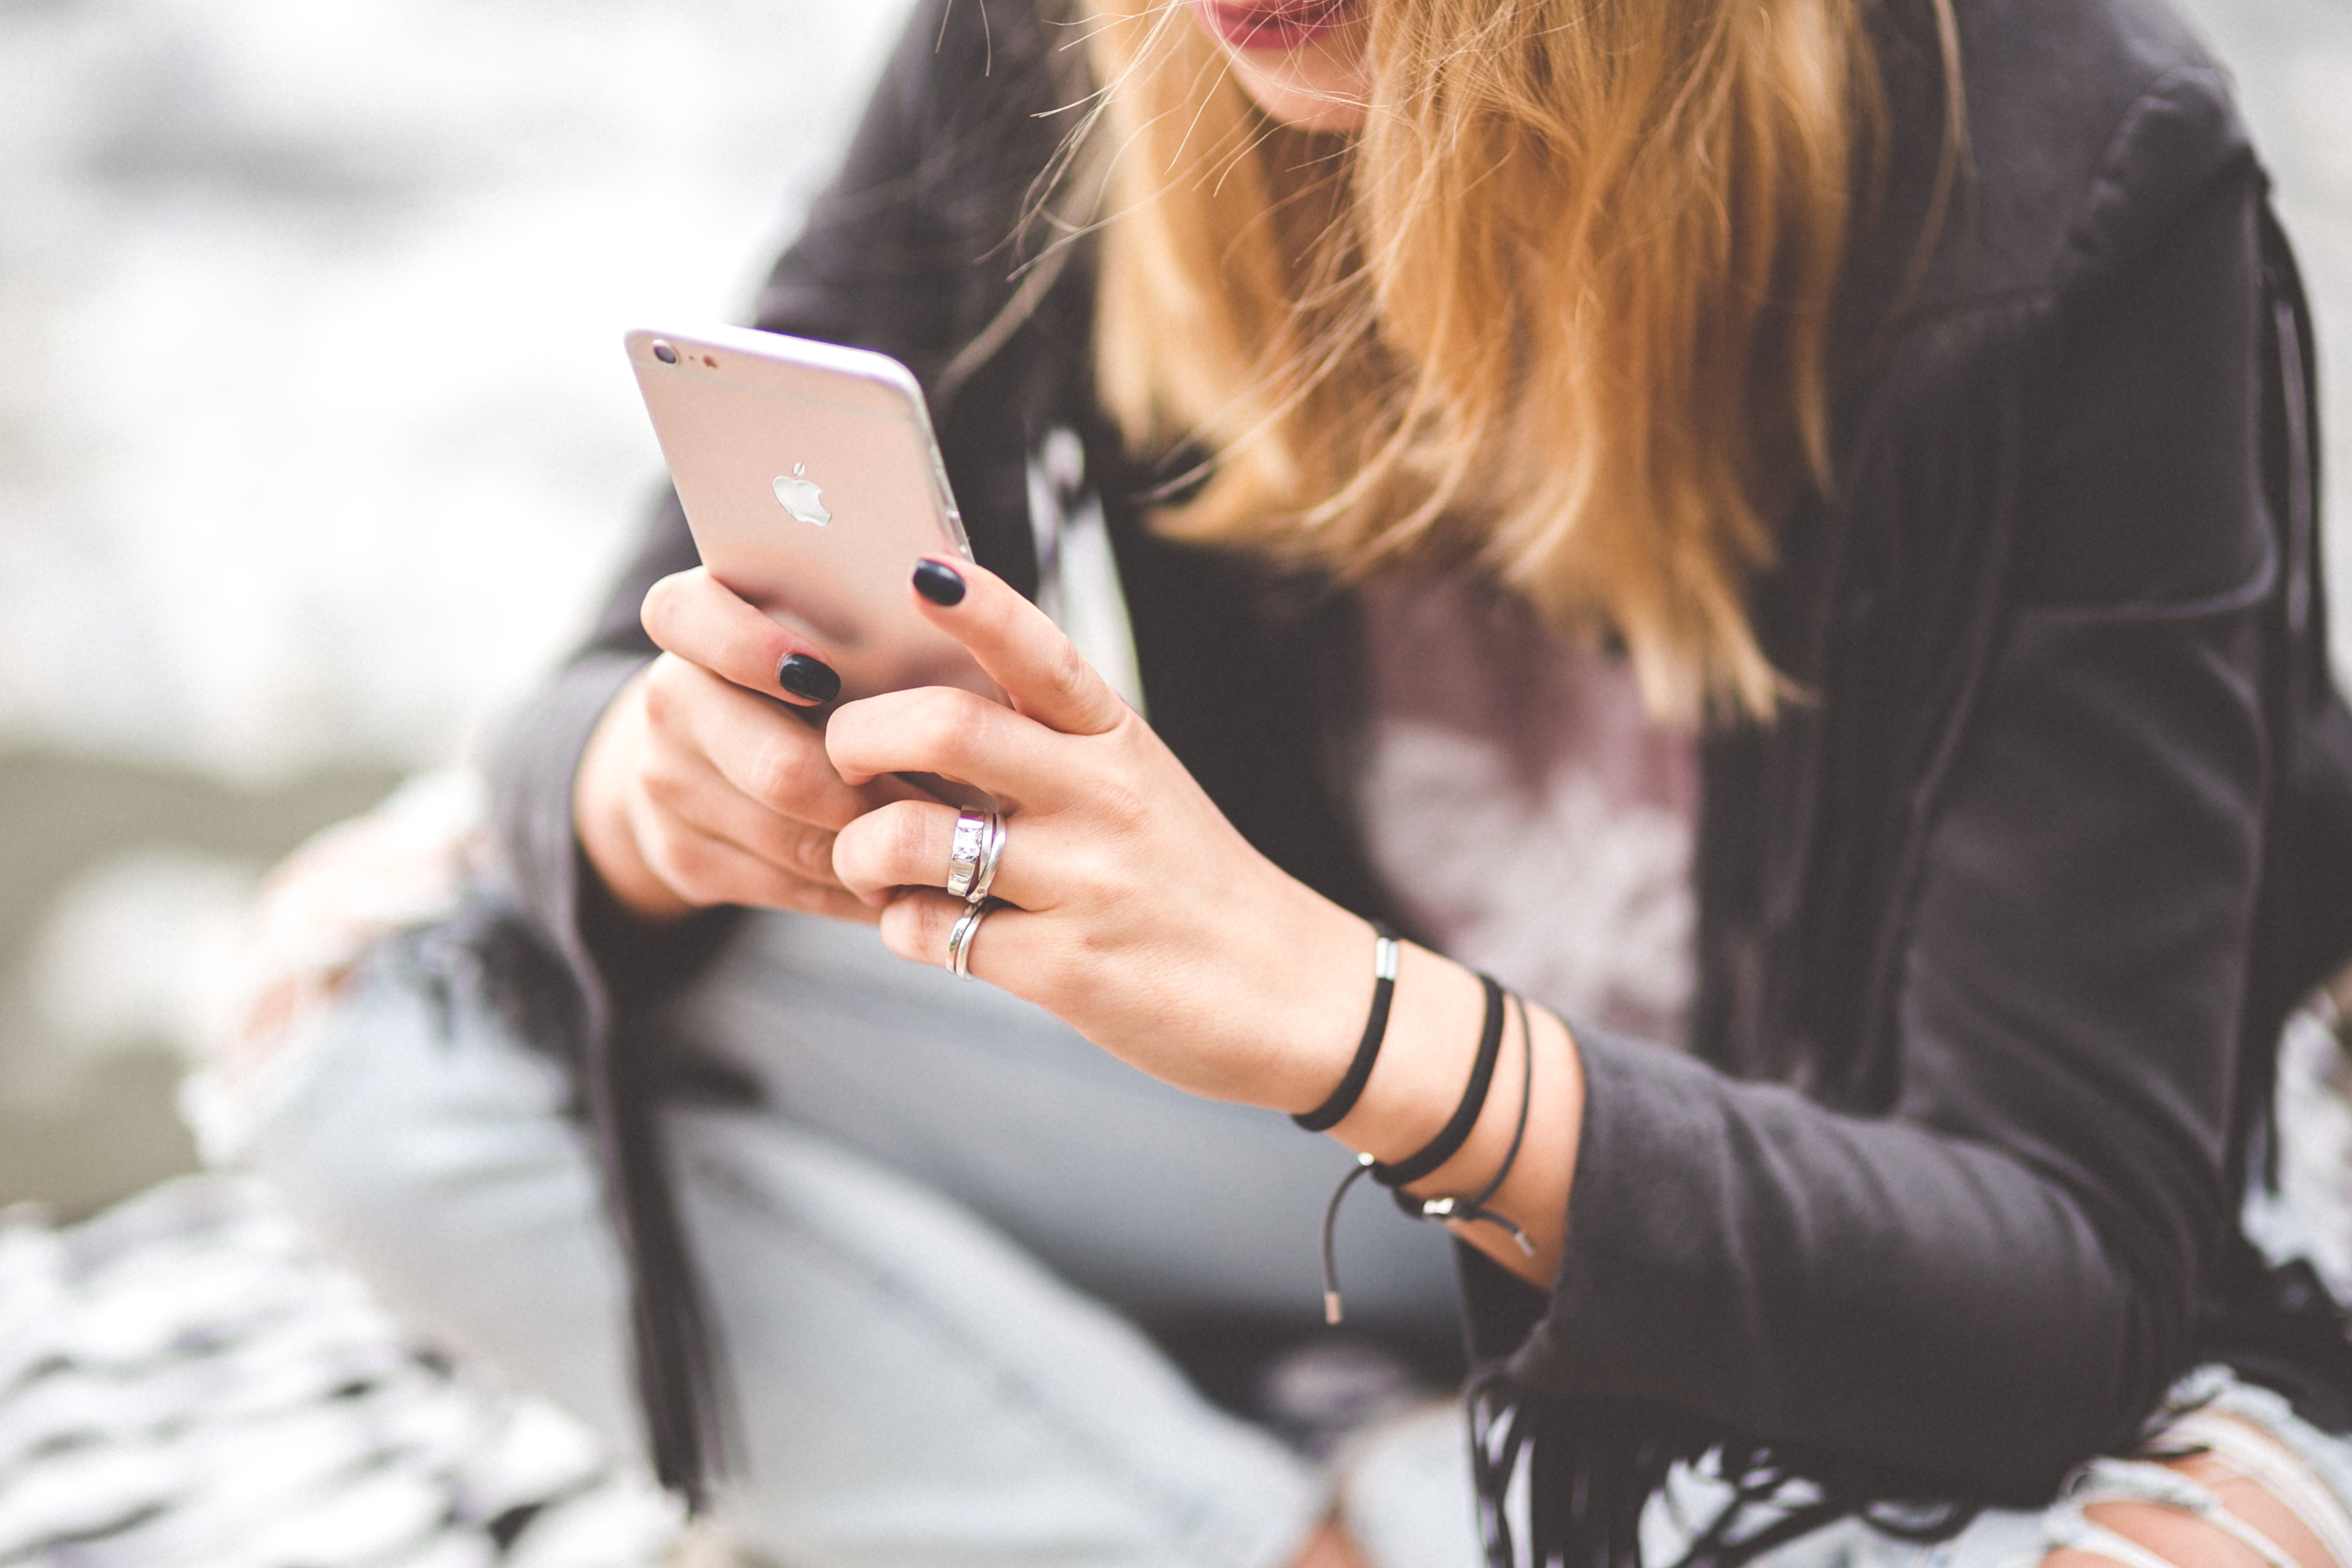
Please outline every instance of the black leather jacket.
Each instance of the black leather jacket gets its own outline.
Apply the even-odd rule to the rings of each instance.
[[[1602,1558],[1663,1457],[1731,1438],[1869,1493],[2030,1503],[2084,1457],[2129,1442],[2173,1378],[2217,1355],[2284,1387],[2324,1423],[2352,1419],[2343,1336],[2305,1282],[2271,1275],[2237,1235],[2236,1209],[2263,1120],[2275,1032],[2290,1003],[2352,944],[2349,733],[2326,678],[2312,540],[2308,324],[2221,75],[2157,0],[1960,0],[1969,133],[1961,187],[1922,275],[1914,273],[1944,114],[1925,7],[1893,0],[1875,23],[1893,123],[1843,292],[1834,489],[1790,515],[1754,610],[1769,652],[1802,694],[1771,727],[1727,729],[1705,742],[1699,860],[1701,989],[1688,1056],[1580,1028],[1590,1095],[1562,1270],[1548,1299],[1471,1258],[1464,1265],[1492,1459],[1515,1409],[1538,1439],[1538,1494],[1606,1474],[1548,1527]],[[1012,233],[1064,124],[1029,115],[1076,96],[1026,6],[956,7],[921,5],[846,162],[760,300],[761,325],[885,349],[923,375],[978,555],[1017,584],[1034,583],[1024,461],[1048,425],[1078,429],[1109,510],[1153,721],[1241,828],[1280,864],[1357,909],[1381,905],[1334,773],[1346,765],[1353,660],[1345,596],[1151,538],[1087,386],[1088,285],[1082,249],[1036,300],[1015,297]],[[532,922],[587,998],[588,1089],[640,1275],[640,1364],[676,1475],[692,1441],[690,1273],[669,1223],[630,1020],[709,949],[713,924],[633,931],[583,888],[568,801],[579,746],[613,689],[649,655],[635,613],[648,582],[695,559],[673,501],[583,652],[521,720],[501,763],[502,825]]]

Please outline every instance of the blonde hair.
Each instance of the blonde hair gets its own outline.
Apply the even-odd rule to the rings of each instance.
[[[1855,0],[1366,0],[1371,76],[1364,129],[1344,139],[1282,129],[1255,109],[1181,0],[1103,0],[1087,42],[1110,153],[1096,331],[1097,391],[1131,445],[1159,454],[1191,442],[1210,454],[1203,485],[1157,512],[1156,527],[1182,539],[1255,549],[1358,577],[1394,562],[1475,566],[1566,633],[1621,637],[1652,710],[1673,718],[1770,713],[1783,692],[1747,616],[1747,585],[1773,556],[1772,522],[1807,484],[1828,483],[1826,342],[1860,151],[1875,132],[1878,89]]]

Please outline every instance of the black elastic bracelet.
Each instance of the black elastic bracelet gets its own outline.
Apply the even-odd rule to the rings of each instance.
[[[1485,1206],[1507,1181],[1521,1150],[1529,1118],[1532,1098],[1533,1038],[1525,1002],[1514,993],[1509,996],[1518,1014],[1523,1039],[1523,1079],[1521,1102],[1513,1137],[1502,1162],[1485,1187],[1475,1196],[1465,1200],[1448,1196],[1417,1199],[1400,1189],[1391,1190],[1391,1197],[1406,1216],[1418,1220],[1479,1222],[1493,1225],[1510,1235],[1524,1255],[1534,1255],[1534,1243],[1520,1226],[1505,1215]]]
[[[1310,1111],[1292,1114],[1295,1124],[1307,1131],[1319,1132],[1333,1127],[1350,1112],[1369,1080],[1382,1045],[1390,1016],[1398,965],[1398,946],[1393,932],[1384,924],[1375,923],[1375,987],[1370,1014],[1354,1056],[1345,1075],[1326,1101]]]
[[[1418,1181],[1440,1168],[1458,1152],[1470,1135],[1483,1110],[1498,1056],[1506,1022],[1502,988],[1491,976],[1479,974],[1485,996],[1485,1014],[1477,1053],[1468,1083],[1451,1120],[1428,1144],[1415,1153],[1394,1164],[1375,1164],[1370,1169],[1373,1181],[1392,1189]]]
[[[1505,1029],[1501,988],[1490,976],[1480,974],[1486,1003],[1480,1043],[1469,1084],[1452,1119],[1431,1143],[1396,1165],[1381,1165],[1369,1153],[1359,1152],[1356,1163],[1338,1185],[1327,1205],[1321,1234],[1321,1258],[1327,1324],[1339,1324],[1342,1320],[1342,1305],[1336,1277],[1335,1239],[1337,1220],[1344,1199],[1355,1182],[1369,1172],[1378,1183],[1394,1189],[1437,1169],[1465,1143],[1483,1110]]]

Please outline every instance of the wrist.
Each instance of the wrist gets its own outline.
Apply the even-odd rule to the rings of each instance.
[[[640,677],[623,688],[592,732],[574,775],[572,795],[573,833],[588,868],[620,908],[640,920],[668,921],[690,913],[693,906],[661,879],[643,852],[630,805],[632,771],[642,731],[635,701]]]
[[[1349,1069],[1374,994],[1375,930],[1369,921],[1294,881],[1291,899],[1278,901],[1263,940],[1253,943],[1253,961],[1263,968],[1256,995],[1276,1004],[1254,1024],[1254,1033],[1267,1047],[1259,1085],[1248,1098],[1255,1103],[1295,1115],[1322,1105]]]
[[[1481,983],[1471,970],[1410,942],[1400,943],[1398,972],[1385,1040],[1363,1092],[1347,1116],[1331,1129],[1331,1136],[1383,1164],[1393,1164],[1425,1148],[1453,1115],[1476,1057],[1484,1005]]]
[[[1409,944],[1402,955],[1388,1039],[1355,1110],[1331,1130],[1331,1136],[1384,1166],[1395,1166],[1429,1152],[1469,1096],[1479,1107],[1466,1137],[1444,1163],[1400,1189],[1409,1197],[1468,1199],[1483,1194],[1483,1208],[1507,1220],[1519,1233],[1486,1222],[1452,1222],[1448,1228],[1533,1284],[1547,1285],[1558,1266],[1582,1121],[1583,1078],[1573,1037],[1556,1015],[1503,998],[1499,1004],[1500,1044],[1481,1098],[1471,1082],[1488,1012],[1481,978],[1458,963]]]

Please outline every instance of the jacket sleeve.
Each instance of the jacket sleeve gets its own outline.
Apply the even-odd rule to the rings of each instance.
[[[2173,204],[2155,233],[2088,232],[2130,247],[2096,289],[2051,300],[2025,437],[2001,616],[1971,710],[1918,837],[1917,870],[1887,917],[1904,922],[1892,1026],[1898,1075],[1886,1114],[1843,1115],[1785,1088],[1734,1080],[1685,1057],[1579,1029],[1589,1094],[1561,1267],[1550,1299],[1507,1366],[1535,1394],[1640,1401],[1787,1448],[1849,1457],[1948,1494],[2020,1505],[2043,1499],[2074,1462],[2127,1439],[2192,1353],[2196,1294],[2232,1220],[2224,1157],[2268,779],[2261,629],[2275,572],[2255,458],[2258,173],[2240,160]],[[1474,1267],[1473,1308],[1499,1321],[1507,1288]]]
[[[919,365],[944,357],[955,329],[951,229],[939,205],[970,190],[938,152],[941,104],[968,95],[940,90],[945,78],[982,75],[991,66],[976,13],[942,31],[940,0],[917,5],[856,131],[840,172],[813,204],[804,230],[776,265],[758,303],[757,323],[764,329],[884,349]],[[631,920],[602,889],[576,841],[572,815],[572,785],[585,742],[615,693],[657,653],[640,625],[639,605],[656,580],[699,563],[676,495],[667,493],[650,515],[637,551],[612,588],[591,634],[555,677],[515,715],[490,759],[498,836],[524,916],[552,952],[587,952],[621,1007],[681,983],[712,946],[724,915],[656,926]]]

